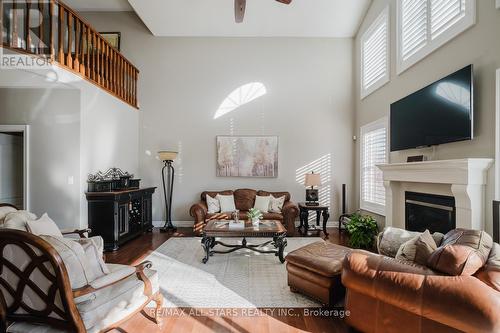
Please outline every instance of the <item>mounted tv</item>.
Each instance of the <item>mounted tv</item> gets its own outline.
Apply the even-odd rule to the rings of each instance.
[[[412,94],[392,104],[390,113],[391,151],[397,151],[407,149],[424,147],[459,141],[472,140],[473,136],[473,66],[470,65]]]

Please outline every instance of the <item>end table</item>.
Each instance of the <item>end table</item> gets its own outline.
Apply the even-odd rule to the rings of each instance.
[[[300,221],[299,232],[303,227],[306,234],[309,231],[316,231],[321,232],[321,229],[327,238],[329,233],[327,233],[326,226],[328,220],[330,216],[329,207],[324,205],[315,205],[317,206],[308,205],[305,203],[299,203],[298,205],[300,213]],[[309,226],[309,211],[316,211],[316,226]],[[320,223],[321,217],[323,217],[323,222],[322,229],[318,228]]]

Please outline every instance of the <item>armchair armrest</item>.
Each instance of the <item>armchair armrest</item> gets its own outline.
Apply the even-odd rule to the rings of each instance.
[[[196,221],[204,221],[207,213],[208,212],[208,208],[206,202],[202,201],[199,202],[191,206],[190,211],[190,216],[194,217]]]
[[[285,216],[293,217],[294,219],[299,215],[299,211],[298,207],[295,203],[291,201],[286,201],[282,208],[282,212],[284,216],[287,215]]]
[[[149,280],[144,273],[144,270],[152,267],[152,263],[149,261],[145,261],[135,266],[129,266],[130,269],[118,271],[113,273],[108,274],[102,277],[95,280],[89,284],[81,288],[73,290],[73,297],[76,298],[108,287],[118,283],[131,276],[135,274],[137,275],[137,277],[145,283],[145,295],[148,290],[151,291],[151,284]],[[150,296],[151,292],[146,295]]]
[[[85,228],[87,229],[83,229],[61,230],[61,233],[64,235],[78,234],[80,237],[81,238],[86,238],[88,237],[84,234],[90,234],[91,230],[90,228]]]

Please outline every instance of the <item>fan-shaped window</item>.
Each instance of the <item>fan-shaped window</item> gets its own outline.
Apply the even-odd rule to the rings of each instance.
[[[266,88],[263,83],[257,82],[253,82],[241,86],[229,94],[224,100],[219,107],[214,116],[214,119],[217,119],[222,116],[233,111],[238,108],[266,94],[267,92]]]

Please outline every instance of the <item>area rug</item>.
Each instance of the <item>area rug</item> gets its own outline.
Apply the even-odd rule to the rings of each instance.
[[[246,250],[241,250],[228,254],[214,254],[206,264],[201,263],[204,253],[201,244],[201,238],[171,238],[145,259],[153,262],[153,268],[159,272],[159,279],[161,291],[165,297],[164,307],[223,308],[271,308],[275,307],[286,308],[320,307],[320,304],[300,294],[291,292],[287,284],[286,264],[281,264],[275,254],[261,254]],[[307,238],[289,238],[285,253],[322,239],[309,237]],[[240,242],[241,238],[224,238],[224,242],[230,244],[236,244]],[[248,243],[262,243],[263,239],[247,238]]]

